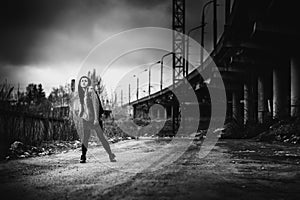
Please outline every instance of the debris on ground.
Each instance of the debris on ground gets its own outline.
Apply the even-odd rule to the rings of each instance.
[[[6,160],[12,159],[23,158],[33,157],[38,156],[42,156],[54,154],[63,152],[67,152],[72,149],[81,148],[81,143],[78,139],[73,141],[45,141],[40,144],[35,146],[26,144],[19,141],[14,141],[10,146],[8,154],[6,156]],[[110,143],[115,143],[124,140],[135,139],[122,131],[115,123],[105,121],[105,133]],[[99,146],[98,138],[92,134],[89,141],[89,146]]]
[[[122,137],[114,136],[116,137],[112,137],[107,140],[111,143],[115,143],[120,141],[127,140],[136,139],[133,137]]]
[[[39,156],[49,155],[62,152],[66,152],[71,149],[76,149],[80,147],[81,147],[81,142],[77,140],[73,141],[53,141],[43,142],[41,145],[37,146],[27,145],[19,141],[16,141],[12,143],[9,149],[9,152],[6,158],[7,159],[26,158],[30,157]]]
[[[206,138],[206,136],[207,130],[199,130],[195,136],[195,141],[200,141]]]
[[[296,119],[290,118],[291,119],[281,120],[271,126],[270,126],[268,130],[263,132],[256,137],[257,140],[262,141],[271,142],[276,141],[293,144],[300,144],[300,118]]]

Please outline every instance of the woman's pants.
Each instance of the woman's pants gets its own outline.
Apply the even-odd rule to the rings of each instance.
[[[98,137],[107,153],[108,153],[110,156],[112,152],[111,151],[110,146],[104,135],[103,130],[100,126],[100,124],[96,125],[93,124],[93,122],[91,122],[83,120],[83,133],[82,144],[86,147],[84,148],[88,148],[88,141],[90,137],[91,131],[94,130],[95,130]]]

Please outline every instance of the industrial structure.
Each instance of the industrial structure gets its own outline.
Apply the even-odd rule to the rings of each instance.
[[[173,29],[177,31],[173,36],[173,81],[172,85],[148,96],[129,103],[134,109],[134,117],[143,117],[154,103],[160,104],[167,110],[153,110],[152,116],[165,117],[171,120],[173,124],[173,133],[176,133],[176,124],[180,123],[180,106],[171,90],[180,85],[181,78],[186,77],[196,93],[198,98],[197,104],[201,111],[201,120],[209,122],[210,112],[210,102],[206,84],[197,70],[211,69],[206,67],[213,60],[221,74],[226,88],[226,98],[227,108],[226,121],[234,120],[238,123],[244,125],[264,123],[272,119],[284,119],[288,117],[300,117],[300,66],[299,41],[299,27],[295,20],[300,18],[295,1],[288,2],[276,0],[225,0],[225,20],[224,31],[217,41],[216,29],[217,25],[216,0],[210,2],[214,4],[214,17],[213,21],[214,33],[214,48],[210,55],[197,69],[189,73],[184,61],[185,49],[185,15],[185,0],[173,0]],[[210,75],[215,79],[213,69]]]

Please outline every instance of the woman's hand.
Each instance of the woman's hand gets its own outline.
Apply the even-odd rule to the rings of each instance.
[[[99,121],[95,119],[93,124],[96,126],[97,125],[99,125]]]
[[[94,92],[94,90],[92,86],[88,86],[90,87],[87,87],[87,92],[89,93]]]

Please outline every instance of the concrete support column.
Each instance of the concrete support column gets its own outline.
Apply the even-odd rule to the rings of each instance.
[[[167,114],[166,112],[167,118],[171,118],[172,116],[172,107],[171,106],[167,106]]]
[[[237,121],[238,123],[242,123],[243,116],[242,115],[241,102],[240,104],[241,98],[241,91],[233,91],[232,94],[232,115],[233,119]]]
[[[267,74],[266,75],[267,78],[265,79],[267,80],[266,83],[266,89],[267,87],[266,91],[267,105],[267,120],[271,120],[272,119],[273,107],[273,79],[272,70],[269,70]]]
[[[300,117],[300,58],[298,58],[292,57],[291,60],[291,116],[294,117]]]
[[[286,64],[285,66],[275,67],[273,70],[273,118],[282,119],[288,117],[290,112],[289,113],[290,108],[289,104],[290,96],[290,83],[289,68]]]
[[[250,81],[246,81],[246,83],[244,85],[244,124],[246,124],[254,121],[253,116],[254,116],[253,103],[253,93]]]
[[[258,121],[258,84],[257,75],[253,77],[252,77],[251,81],[252,91],[252,103],[253,113],[252,118],[253,116],[253,122],[257,123]]]
[[[137,110],[136,106],[133,106],[133,118],[137,118]]]
[[[264,123],[266,119],[267,115],[268,108],[266,94],[266,76],[264,74],[260,74],[258,78],[258,105],[257,103],[258,109],[258,122],[260,123]]]
[[[232,104],[232,92],[230,91],[226,91],[227,97],[227,105],[226,118],[226,122],[227,120],[231,120],[233,119]]]

